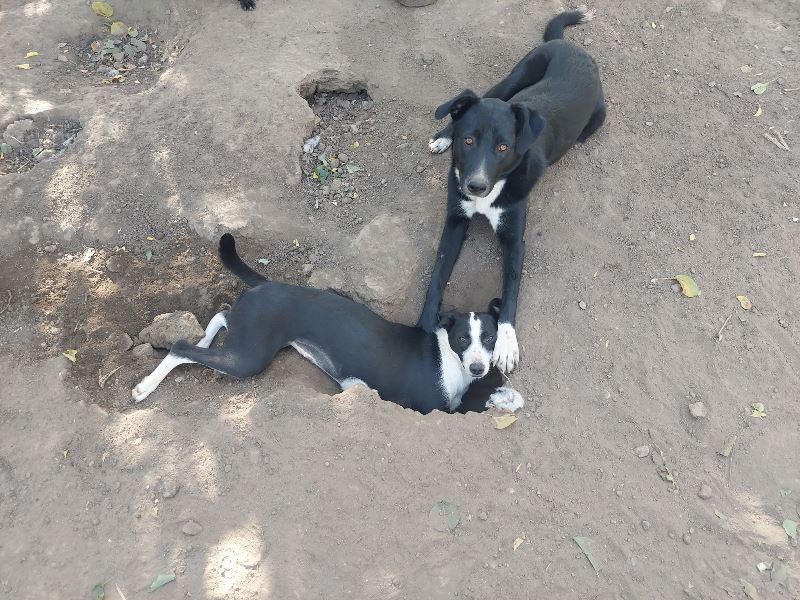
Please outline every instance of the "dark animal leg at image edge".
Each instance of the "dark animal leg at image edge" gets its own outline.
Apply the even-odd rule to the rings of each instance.
[[[451,275],[458,258],[465,239],[470,220],[466,218],[447,216],[437,251],[437,258],[432,270],[430,283],[422,313],[416,325],[427,331],[433,331],[438,319],[438,315],[445,287]]]

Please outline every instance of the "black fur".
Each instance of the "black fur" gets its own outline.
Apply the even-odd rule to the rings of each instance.
[[[256,7],[256,0],[239,0],[240,2],[241,8],[246,11],[250,11],[255,9]]]
[[[452,163],[449,175],[447,214],[426,299],[417,325],[429,332],[435,325],[444,289],[460,252],[470,220],[462,205],[468,195],[486,197],[498,181],[505,180],[504,188],[491,205],[504,210],[496,231],[503,251],[503,290],[498,322],[515,325],[519,286],[523,263],[527,197],[547,166],[552,164],[578,142],[583,142],[604,122],[605,108],[599,73],[594,60],[582,49],[560,38],[564,27],[581,22],[584,12],[574,11],[559,15],[550,21],[545,32],[546,42],[533,50],[518,63],[507,77],[489,90],[481,99],[468,89],[436,109],[435,116],[441,118],[449,114],[453,121],[433,138],[452,137]]]

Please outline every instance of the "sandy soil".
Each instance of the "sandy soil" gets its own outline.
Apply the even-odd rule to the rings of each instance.
[[[0,169],[0,594],[9,598],[90,598],[93,585],[104,582],[106,599],[139,598],[744,598],[751,584],[760,598],[797,598],[800,591],[800,555],[781,523],[800,520],[800,399],[799,201],[800,9],[794,1],[599,2],[596,20],[567,34],[597,57],[609,103],[609,117],[601,132],[549,170],[530,198],[526,274],[520,299],[521,366],[511,379],[529,403],[510,429],[495,430],[488,414],[416,416],[359,389],[341,394],[312,366],[288,351],[261,377],[237,382],[198,368],[177,370],[143,406],[130,406],[128,389],[159,360],[135,358],[126,346],[158,313],[189,309],[203,322],[241,289],[214,258],[214,243],[222,231],[235,231],[246,258],[274,279],[343,289],[388,317],[411,323],[419,311],[442,219],[448,156],[432,157],[425,151],[435,105],[467,86],[484,91],[540,39],[545,22],[563,5],[550,0],[446,0],[415,10],[388,0],[263,0],[248,14],[232,0],[115,1],[113,20],[97,17],[83,0],[6,0],[0,10],[0,137],[30,128]],[[499,289],[499,254],[487,223],[474,225],[446,301],[464,309],[481,308]],[[114,18],[148,36],[145,48],[121,59],[123,81],[92,61],[92,41],[105,41]],[[656,277],[694,276],[703,294],[690,300]],[[323,183],[311,177],[323,153],[340,161],[341,176]],[[461,518],[445,524],[433,508],[442,500],[455,505]],[[174,572],[176,580],[149,595],[155,576]],[[597,573],[574,539],[589,537]],[[322,146],[305,156],[302,143],[319,133]],[[707,415],[695,419],[688,407],[699,400]],[[737,437],[730,457],[718,454],[732,435]],[[750,416],[757,401],[766,408],[764,418]],[[743,310],[735,296],[746,295],[754,307]],[[757,82],[770,83],[761,96],[750,90]],[[77,349],[74,365],[61,355]]]

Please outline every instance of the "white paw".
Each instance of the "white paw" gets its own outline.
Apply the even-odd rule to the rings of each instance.
[[[434,139],[429,140],[429,148],[431,153],[437,154],[441,153],[445,151],[451,146],[452,142],[452,138],[446,137],[441,137],[434,140]]]
[[[490,396],[486,403],[486,409],[493,408],[505,411],[514,412],[525,406],[525,402],[523,397],[515,390],[509,387],[500,387]]]
[[[501,371],[505,373],[511,372],[517,365],[519,361],[519,348],[514,327],[508,323],[501,323],[498,328],[497,337],[492,358],[492,363]]]
[[[134,401],[138,403],[142,401],[148,397],[152,393],[153,389],[148,389],[148,386],[145,385],[145,381],[143,380],[132,390],[131,394]]]

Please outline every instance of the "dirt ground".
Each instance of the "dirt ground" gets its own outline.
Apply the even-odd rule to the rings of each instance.
[[[420,308],[443,216],[448,157],[427,154],[433,108],[463,88],[485,90],[540,40],[546,20],[566,5],[550,0],[440,0],[428,8],[406,9],[393,0],[262,0],[247,14],[232,0],[113,1],[113,18],[98,17],[84,0],[3,0],[0,10],[0,140],[6,144],[0,175],[0,598],[89,598],[99,582],[108,600],[147,598],[339,599],[504,598],[695,599],[800,598],[800,552],[785,529],[800,520],[800,244],[800,8],[794,0],[655,2],[640,0],[597,2],[597,19],[566,34],[598,59],[609,105],[608,121],[596,136],[549,169],[530,197],[526,267],[517,322],[523,361],[511,381],[528,402],[510,428],[496,431],[488,414],[418,416],[358,388],[342,394],[312,366],[288,351],[262,376],[238,382],[199,368],[179,368],[142,406],[131,406],[129,390],[159,359],[135,357],[128,348],[157,313],[192,310],[203,324],[241,289],[214,258],[215,241],[223,231],[235,231],[246,259],[274,279],[343,289],[390,318],[413,323]],[[480,310],[499,290],[499,253],[487,223],[475,223],[446,297],[451,306]],[[665,277],[691,274],[703,295],[688,299]],[[124,20],[127,49],[107,46],[110,23]],[[158,574],[177,577],[150,595],[149,587]],[[459,512],[449,521],[436,514],[443,500]],[[573,538],[589,538],[591,563]],[[303,143],[319,134],[319,147],[304,154]],[[76,349],[74,365],[61,353]]]

